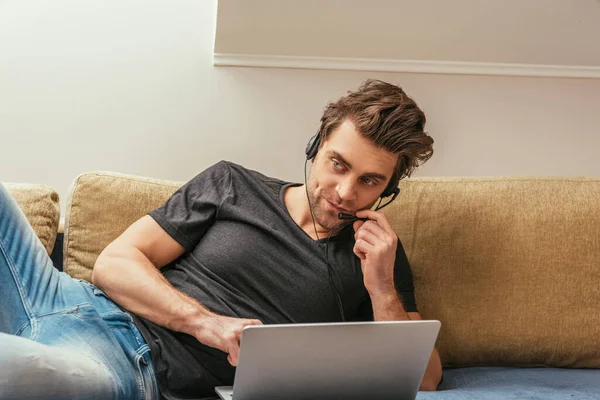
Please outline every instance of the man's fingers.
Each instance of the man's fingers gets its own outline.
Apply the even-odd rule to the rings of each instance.
[[[366,254],[373,250],[374,246],[370,244],[366,241],[362,239],[358,239],[355,243],[353,250],[354,253],[362,260],[364,260]]]
[[[229,347],[229,351],[228,360],[232,366],[237,366],[238,362],[239,352],[239,338],[232,341]]]
[[[237,366],[239,359],[241,337],[243,329],[247,326],[254,326],[263,325],[262,321],[255,319],[250,319],[246,320],[242,320],[242,322],[235,331],[235,335],[230,339],[230,343],[228,347],[228,359],[229,363],[233,366]]]
[[[226,353],[228,362],[233,366],[237,366],[240,349],[240,343],[243,329],[248,326],[254,326],[263,325],[262,321],[255,319],[246,319],[221,316],[218,320],[219,333],[216,334],[218,341],[217,343],[209,344],[213,347],[217,348]]]
[[[359,230],[364,223],[366,221],[358,220],[353,223],[353,228],[355,232]]]
[[[378,223],[376,224],[381,227],[386,231],[391,234],[395,234],[395,232],[389,223],[386,216],[383,213],[365,209],[366,210],[361,210],[356,212],[356,216],[362,218],[368,218]]]
[[[357,240],[361,239],[365,241],[371,245],[376,245],[384,240],[380,238],[380,237],[371,231],[367,230],[363,228],[363,229],[355,234],[355,240]]]
[[[362,226],[360,230],[355,232],[355,239],[361,238],[359,236],[366,233],[364,232],[369,232],[378,238],[379,240],[384,241],[391,235],[381,227],[375,223],[371,221],[366,221]],[[375,241],[370,243],[375,244]]]

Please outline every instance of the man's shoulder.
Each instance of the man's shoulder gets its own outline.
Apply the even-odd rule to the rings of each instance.
[[[272,177],[255,170],[251,169],[230,161],[225,160],[221,160],[210,168],[217,168],[221,170],[227,169],[232,178],[233,179],[238,180],[239,179],[256,183],[260,183],[269,185],[276,185],[280,186],[289,182],[287,182],[278,178]]]

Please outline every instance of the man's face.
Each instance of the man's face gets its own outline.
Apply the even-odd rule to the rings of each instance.
[[[370,141],[357,132],[354,125],[351,121],[347,120],[334,130],[320,148],[314,160],[307,186],[310,203],[315,220],[323,228],[330,230],[339,225],[341,221],[337,217],[338,213],[354,214],[358,210],[371,208],[378,199],[386,187],[394,171],[398,159],[397,155],[384,149],[378,148]]]

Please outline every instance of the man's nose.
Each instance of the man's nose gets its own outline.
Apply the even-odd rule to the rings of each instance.
[[[356,194],[356,189],[354,183],[348,179],[339,182],[336,188],[337,193],[340,199],[344,202],[346,202],[355,200]]]

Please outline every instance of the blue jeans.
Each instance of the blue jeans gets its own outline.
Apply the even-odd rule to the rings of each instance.
[[[0,186],[0,399],[26,399],[30,398],[67,399],[155,399],[160,397],[148,346],[129,315],[92,284],[82,280],[76,280],[54,268],[48,255],[23,214],[1,183]]]

